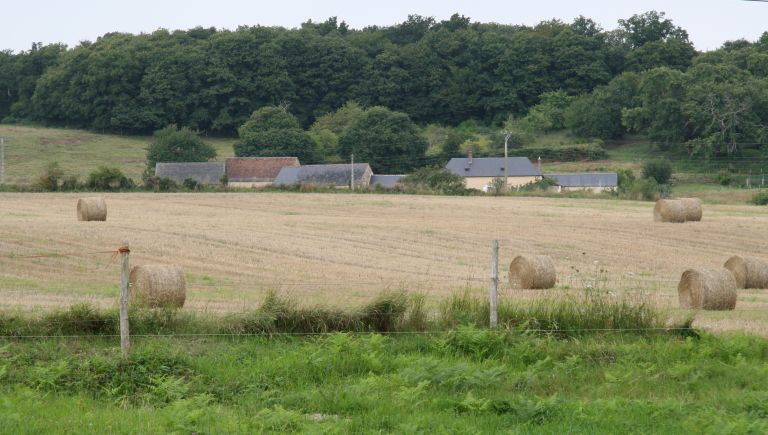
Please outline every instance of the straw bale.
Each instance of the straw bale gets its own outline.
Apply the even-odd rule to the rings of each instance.
[[[701,199],[697,198],[680,198],[679,201],[681,201],[684,207],[685,211],[685,221],[701,221],[703,213],[702,207],[702,203]]]
[[[541,255],[536,255],[532,256],[518,256],[514,258],[509,267],[509,283],[512,288],[523,289],[548,289],[554,287],[556,280],[556,272],[554,263],[549,256]]]
[[[678,289],[679,303],[681,308],[688,309],[721,310],[733,310],[736,305],[737,295],[736,282],[732,274],[725,268],[704,268],[700,269],[688,269],[682,274]]]
[[[748,288],[763,289],[768,288],[768,262],[758,258],[750,257],[733,256],[726,261],[724,267],[732,273],[736,281],[738,288]]]
[[[77,215],[79,221],[106,221],[107,215],[107,207],[104,198],[100,197],[86,197],[78,200],[77,205]]]
[[[150,308],[161,308],[165,307],[178,308],[183,307],[186,297],[186,286],[183,272],[179,267],[167,265],[140,265],[132,268],[129,276],[131,303],[136,306]]]
[[[654,208],[654,221],[659,222],[683,223],[686,219],[686,211],[685,207],[681,201],[677,200],[663,199],[658,199]]]

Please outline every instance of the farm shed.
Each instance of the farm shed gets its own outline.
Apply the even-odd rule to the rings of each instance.
[[[617,173],[551,173],[544,176],[550,178],[556,181],[558,185],[553,189],[558,192],[565,191],[573,191],[586,190],[594,192],[599,192],[616,189],[618,186],[618,177]]]
[[[351,164],[329,164],[325,165],[309,165],[297,167],[284,167],[277,176],[273,184],[277,186],[298,185],[311,185],[341,187],[349,187],[352,169]],[[372,175],[372,171],[370,167],[367,163],[354,164],[354,182],[356,187],[365,187],[369,186]]]
[[[508,180],[508,186],[518,187],[541,179],[541,172],[525,157],[508,157],[474,158],[470,155],[466,158],[452,158],[446,166],[447,170],[465,178],[467,187],[486,191],[495,178],[503,178],[505,174],[505,162],[509,165],[507,172]]]
[[[187,179],[191,179],[201,184],[213,185],[220,184],[225,174],[225,162],[186,162],[184,163],[157,163],[155,173],[157,177],[170,179],[179,184],[183,183]]]
[[[370,181],[370,186],[374,187],[379,186],[386,188],[394,188],[397,183],[405,176],[403,175],[372,175]]]
[[[283,167],[300,167],[299,159],[295,157],[241,157],[239,158],[230,158],[226,159],[226,171],[229,187],[262,187],[271,185]]]

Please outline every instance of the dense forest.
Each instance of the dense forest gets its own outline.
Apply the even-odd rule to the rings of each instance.
[[[500,125],[512,118],[520,129],[544,131],[568,127],[579,138],[616,138],[630,132],[646,135],[662,147],[685,146],[689,153],[735,151],[743,143],[763,144],[768,138],[768,31],[757,41],[732,41],[713,52],[697,53],[686,32],[657,11],[620,19],[616,29],[606,30],[582,16],[568,24],[554,19],[532,27],[475,22],[457,14],[445,21],[414,15],[396,26],[352,29],[334,17],[322,23],[306,22],[299,28],[241,27],[234,31],[200,28],[183,31],[158,30],[150,34],[111,33],[72,48],[59,44],[33,44],[29,51],[0,53],[0,118],[5,122],[30,122],[126,133],[149,133],[173,123],[210,134],[234,135],[256,109],[279,105],[295,116],[303,130],[351,100],[363,107],[382,106],[408,115],[415,123],[454,126],[468,120],[487,125]]]

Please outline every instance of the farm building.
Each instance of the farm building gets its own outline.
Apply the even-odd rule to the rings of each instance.
[[[373,187],[379,186],[385,188],[394,188],[397,183],[405,176],[403,175],[372,175],[370,181],[370,186]]]
[[[283,167],[300,167],[299,159],[295,157],[241,157],[239,158],[230,158],[226,159],[226,171],[229,187],[262,187],[271,185]]]
[[[521,186],[542,179],[542,173],[525,157],[510,157],[474,158],[470,155],[466,158],[452,158],[446,166],[447,170],[453,173],[464,177],[468,188],[487,191],[494,178],[503,178],[505,174],[505,160],[509,166],[506,172],[508,179],[508,186]]]
[[[214,184],[220,184],[225,174],[225,162],[186,162],[184,163],[156,163],[155,176],[162,178],[167,178],[179,184],[183,183],[187,179],[191,179],[201,184],[213,185]]]
[[[544,175],[548,178],[554,179],[558,184],[552,189],[558,192],[565,191],[573,191],[586,190],[594,192],[599,192],[616,189],[618,186],[618,177],[617,173],[552,173]]]
[[[283,167],[273,182],[277,186],[300,185],[311,185],[341,187],[349,187],[352,174],[352,168],[350,164],[327,164],[325,165],[309,165],[297,167]],[[372,175],[372,171],[370,167],[367,163],[354,164],[354,183],[355,187],[365,187],[369,186]]]

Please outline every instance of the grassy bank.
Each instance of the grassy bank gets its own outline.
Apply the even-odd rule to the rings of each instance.
[[[425,307],[423,298],[385,292],[368,305],[342,310],[319,306],[305,307],[272,293],[256,311],[220,316],[163,311],[135,311],[132,317],[133,346],[129,359],[123,359],[117,345],[115,312],[81,305],[42,315],[3,313],[0,319],[0,427],[4,433],[427,433],[758,433],[768,430],[768,340],[743,335],[713,336],[686,328],[663,329],[664,316],[643,301],[592,291],[577,297],[521,303],[503,302],[499,310],[500,329],[487,330],[488,304],[463,293],[433,307]]]
[[[630,334],[565,339],[514,332],[495,332],[467,326],[441,334],[396,336],[335,334],[321,337],[137,338],[129,361],[122,360],[113,344],[102,338],[0,341],[0,427],[7,433],[226,433],[301,432],[324,433],[741,433],[760,433],[768,430],[767,340],[744,336],[685,338],[666,336],[646,337]]]

